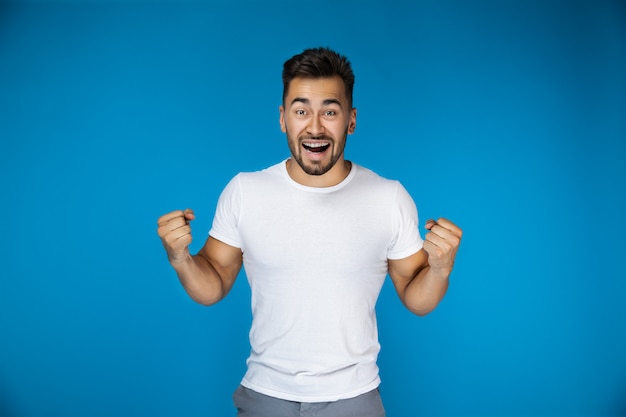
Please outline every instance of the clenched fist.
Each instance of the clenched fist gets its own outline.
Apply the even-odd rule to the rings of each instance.
[[[432,220],[427,221],[425,228],[430,231],[425,235],[424,249],[428,254],[428,261],[431,269],[442,271],[449,273],[452,269],[456,255],[462,236],[462,230],[452,222],[443,218],[441,218],[436,221]]]
[[[191,208],[185,210],[177,210],[164,215],[158,219],[158,233],[171,263],[181,262],[186,259],[189,254],[189,246],[192,240],[190,222],[196,218]]]

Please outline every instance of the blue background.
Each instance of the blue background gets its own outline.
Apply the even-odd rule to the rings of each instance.
[[[105,1],[94,2],[0,3],[0,269],[0,416],[234,416],[230,398],[244,371],[248,348],[249,290],[243,273],[224,302],[209,308],[194,304],[183,291],[168,264],[156,232],[156,218],[170,210],[191,207],[196,210],[194,252],[203,244],[220,190],[235,173],[263,168],[289,156],[278,122],[283,61],[308,46],[331,46],[351,58],[356,75],[355,104],[359,108],[357,132],[348,139],[347,157],[405,185],[415,199],[422,218],[449,216],[466,232],[448,295],[434,313],[421,319],[406,311],[387,282],[379,299],[381,389],[389,416],[625,416],[626,412],[626,279],[624,263],[626,153],[626,6],[623,1],[563,1],[197,2]]]

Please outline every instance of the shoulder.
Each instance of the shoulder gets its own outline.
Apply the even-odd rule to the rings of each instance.
[[[395,204],[414,204],[413,198],[399,180],[395,179],[386,178],[371,170],[362,166],[357,165],[358,172],[355,178],[355,183],[359,189],[365,190],[371,197],[378,196],[384,200],[393,202]]]
[[[249,196],[260,194],[262,195],[274,192],[276,187],[280,187],[284,180],[283,169],[279,163],[264,169],[256,171],[242,171],[235,175],[230,181],[226,188],[230,188],[234,192]]]
[[[253,171],[247,171],[238,173],[235,178],[238,178],[239,181],[264,181],[278,177],[283,176],[284,166],[284,161],[261,170]]]
[[[359,165],[355,165],[356,170],[355,183],[365,186],[372,190],[387,190],[391,192],[396,192],[402,186],[398,180],[386,178],[366,167]]]

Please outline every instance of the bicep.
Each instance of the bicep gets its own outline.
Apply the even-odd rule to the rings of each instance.
[[[219,276],[224,286],[225,294],[229,291],[241,269],[243,261],[242,253],[241,249],[227,244],[209,236],[205,244],[202,248],[199,253],[206,260]]]
[[[388,259],[388,272],[390,277],[399,296],[402,298],[406,287],[410,284],[413,279],[422,269],[428,265],[428,256],[424,249],[422,249],[417,252],[405,258],[399,259]]]

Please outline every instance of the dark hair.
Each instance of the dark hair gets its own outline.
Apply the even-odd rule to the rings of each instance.
[[[295,77],[310,78],[325,78],[339,76],[343,81],[345,88],[346,96],[352,106],[353,89],[355,78],[349,60],[344,56],[330,49],[321,47],[306,49],[301,53],[292,57],[284,63],[282,76],[283,84],[283,102],[287,95],[290,83]]]

